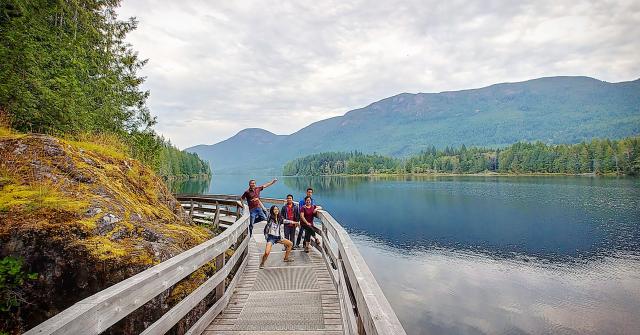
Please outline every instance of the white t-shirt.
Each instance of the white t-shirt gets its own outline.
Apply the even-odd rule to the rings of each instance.
[[[268,230],[268,234],[275,236],[280,236],[280,229],[279,229],[281,222],[276,223],[275,221],[271,221],[270,224],[270,226]]]

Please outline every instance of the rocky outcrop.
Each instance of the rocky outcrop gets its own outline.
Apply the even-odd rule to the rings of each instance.
[[[212,237],[212,232],[192,224],[175,199],[162,182],[151,170],[114,148],[89,142],[75,142],[42,135],[11,134],[0,137],[0,258],[11,256],[24,260],[25,271],[37,274],[37,279],[27,280],[19,289],[20,304],[1,316],[0,329],[18,334],[29,329],[80,300],[178,254]],[[211,271],[210,266],[173,287],[112,328],[108,333],[137,333],[165,312],[174,300],[189,293],[184,287],[195,287],[206,278],[206,273]],[[184,323],[175,329],[185,328]]]

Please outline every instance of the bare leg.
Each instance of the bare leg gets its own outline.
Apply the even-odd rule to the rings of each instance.
[[[264,264],[266,261],[270,253],[272,247],[272,243],[270,242],[269,241],[266,245],[265,251],[262,257],[260,265],[260,268],[264,268]]]
[[[281,239],[279,243],[283,244],[284,245],[286,249],[284,257],[284,260],[287,261],[289,260],[289,256],[293,245],[293,243],[287,239]]]

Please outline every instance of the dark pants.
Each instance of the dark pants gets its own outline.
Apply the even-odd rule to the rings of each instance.
[[[296,229],[295,225],[285,225],[284,228],[284,236],[285,238],[293,243],[295,240],[295,235]]]
[[[309,226],[303,226],[304,228],[305,235],[304,237],[304,241],[305,243],[310,242],[312,235],[314,238],[316,234],[314,230]]]
[[[299,230],[297,240],[295,244],[297,246],[299,246],[304,234],[305,230],[303,227],[305,226],[303,225],[301,225]]]

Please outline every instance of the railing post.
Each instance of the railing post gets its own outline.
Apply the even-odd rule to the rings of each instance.
[[[194,202],[192,198],[190,201],[190,212],[189,214],[191,219],[193,216],[194,206]]]
[[[322,243],[322,247],[325,252],[325,256],[329,254],[328,248],[330,247],[328,245],[329,241],[328,234],[328,230],[325,224],[322,224],[323,239]],[[330,263],[334,270],[338,268],[331,257],[329,257],[329,259]]]
[[[225,263],[225,255],[226,251],[216,257],[215,261],[216,271],[220,271],[223,267]],[[216,301],[217,301],[223,297],[225,289],[225,280],[224,280],[216,287],[215,292]]]
[[[356,323],[357,321],[357,328],[358,334],[362,335],[366,335],[366,331],[365,330],[364,325],[360,316],[359,314],[357,317]]]
[[[213,222],[213,228],[216,229],[217,229],[219,225],[220,215],[220,206],[218,202],[216,200],[215,207],[216,205],[216,209]]]

